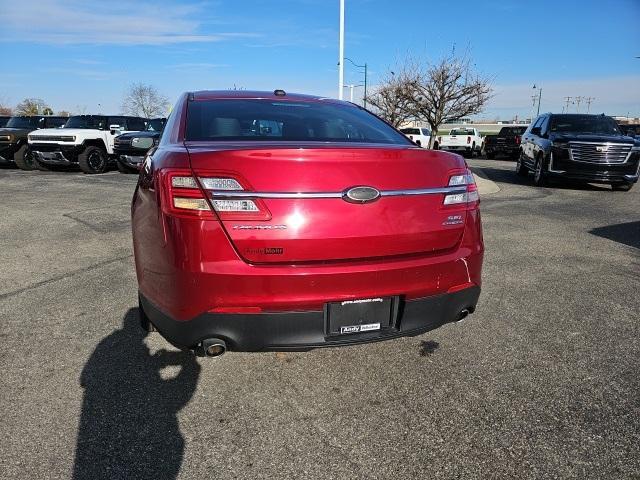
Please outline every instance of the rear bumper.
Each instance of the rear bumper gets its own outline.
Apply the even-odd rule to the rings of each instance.
[[[485,153],[502,154],[507,154],[511,155],[515,154],[519,152],[519,145],[485,145]]]
[[[283,350],[301,350],[313,348],[348,345],[381,341],[398,337],[418,335],[458,319],[462,310],[474,311],[480,294],[480,287],[475,286],[458,291],[407,301],[401,300],[396,318],[390,328],[378,331],[328,337],[324,311],[293,311],[252,314],[228,314],[204,313],[188,321],[179,321],[172,318],[157,307],[141,294],[141,305],[149,319],[169,342],[180,348],[194,348],[205,338],[220,338],[226,341],[229,350],[242,351]]]
[[[460,146],[444,145],[440,145],[439,148],[441,150],[455,152],[470,152],[471,150],[471,145]]]

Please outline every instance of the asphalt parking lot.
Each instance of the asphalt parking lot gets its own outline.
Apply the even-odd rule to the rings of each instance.
[[[515,175],[512,161],[470,160],[476,172],[496,182],[501,190],[481,198],[486,248],[483,291],[477,312],[463,323],[447,325],[422,336],[360,346],[291,353],[230,353],[217,359],[201,359],[176,351],[155,334],[145,338],[137,323],[137,302],[129,223],[129,204],[136,177],[115,172],[99,176],[0,169],[0,479],[244,478],[575,478],[640,479],[640,199],[640,185],[627,194],[594,185],[538,189]]]

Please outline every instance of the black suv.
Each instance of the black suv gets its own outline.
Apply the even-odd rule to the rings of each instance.
[[[8,121],[6,125],[0,129],[0,160],[10,161],[14,161],[18,167],[24,170],[31,170],[35,168],[32,155],[28,146],[28,134],[33,131],[40,129],[51,128],[59,128],[67,122],[67,117],[45,116],[12,116]]]
[[[155,118],[147,121],[145,131],[127,133],[117,136],[114,140],[114,153],[117,157],[118,170],[122,173],[137,173],[142,162],[148,150],[158,144],[161,135],[167,120],[166,118]]]
[[[603,115],[571,114],[554,114],[548,113],[539,116],[528,128],[523,135],[516,171],[520,175],[526,176],[530,170],[534,172],[534,183],[539,186],[543,185],[551,178],[565,178],[579,181],[611,184],[613,189],[628,191],[638,180],[640,164],[640,141],[623,134],[613,118]]]

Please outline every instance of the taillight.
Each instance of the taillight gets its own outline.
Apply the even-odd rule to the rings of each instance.
[[[451,176],[448,185],[451,187],[455,186],[466,187],[466,191],[462,192],[449,194],[445,195],[443,203],[446,206],[465,205],[469,208],[475,208],[479,202],[479,195],[473,175],[468,168],[465,173]]]
[[[518,145],[520,145],[521,141],[521,137],[519,136],[515,136],[515,143]]]
[[[228,177],[220,177],[204,176],[198,177],[200,186],[190,172],[178,171],[169,171],[165,177],[166,193],[164,201],[165,210],[169,213],[175,215],[183,215],[214,218],[209,201],[220,219],[266,220],[270,218],[270,213],[260,200],[224,198],[218,199],[212,198],[212,193],[245,191],[245,189],[237,179]]]
[[[467,138],[467,144],[470,144],[471,142],[471,138],[469,135]]]

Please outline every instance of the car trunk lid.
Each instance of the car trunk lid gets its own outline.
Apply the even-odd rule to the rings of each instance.
[[[415,148],[388,146],[360,146],[356,148],[331,145],[292,145],[269,143],[260,146],[250,142],[222,145],[211,142],[187,142],[193,173],[200,178],[233,178],[243,186],[243,191],[261,210],[256,214],[220,214],[221,221],[236,250],[246,261],[254,263],[286,263],[332,261],[420,254],[432,254],[455,248],[462,236],[465,211],[443,206],[444,193],[428,191],[445,187],[451,175],[465,170],[464,162],[458,156]],[[347,201],[342,196],[349,188],[358,186],[372,187],[381,193],[381,197],[366,203]],[[228,195],[240,192],[207,191],[207,195]],[[424,194],[405,195],[416,190],[426,190]]]

